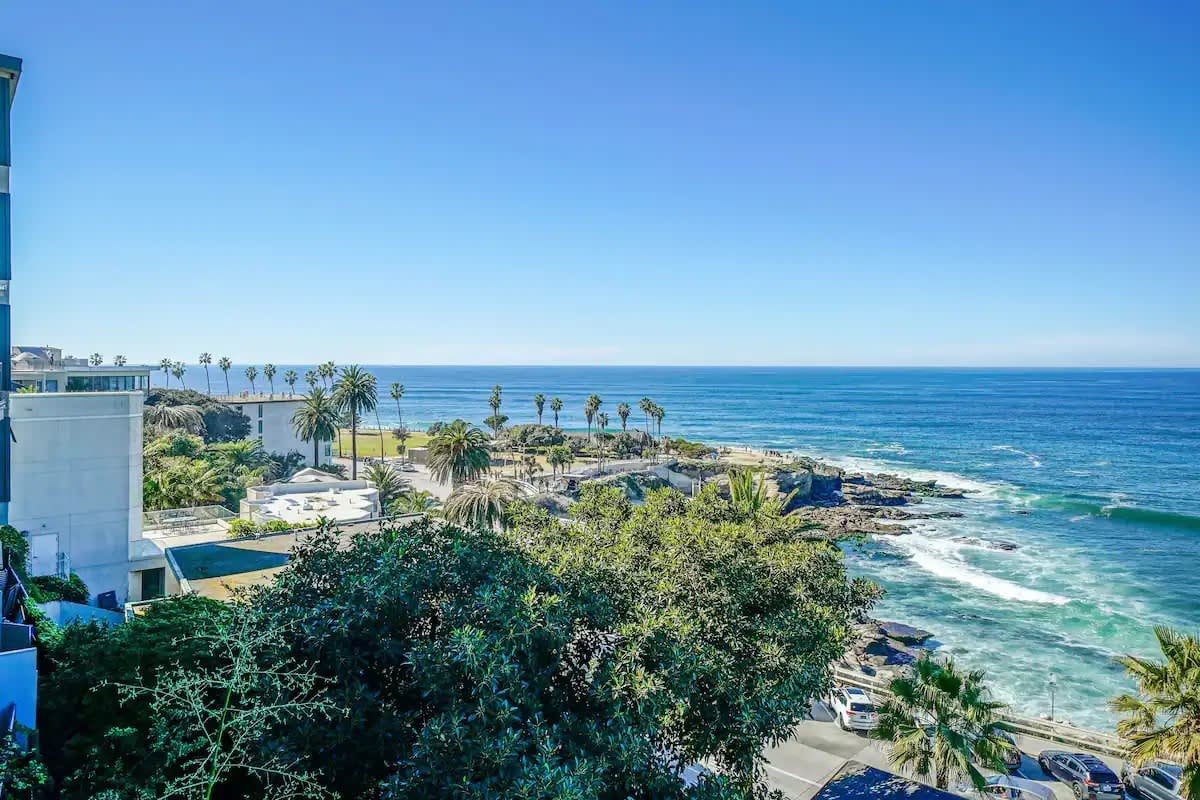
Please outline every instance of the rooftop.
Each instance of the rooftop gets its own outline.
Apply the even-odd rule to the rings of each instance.
[[[852,760],[847,762],[813,795],[812,800],[861,800],[866,797],[875,800],[957,800],[957,795],[921,784],[891,773]]]
[[[321,518],[342,522],[357,522],[377,516],[379,512],[379,492],[369,481],[361,479],[352,480],[311,468],[301,470],[287,480],[263,486],[248,488],[246,498],[242,503],[243,515],[255,521],[282,520],[293,524],[314,521]]]

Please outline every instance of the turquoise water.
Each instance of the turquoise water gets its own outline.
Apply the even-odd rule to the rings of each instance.
[[[1152,624],[1164,623],[1195,631],[1200,615],[1200,371],[986,370],[713,368],[372,367],[384,389],[394,380],[406,384],[402,410],[410,428],[460,416],[478,422],[490,413],[486,403],[492,384],[503,385],[503,410],[514,422],[533,421],[532,395],[539,391],[563,398],[565,427],[583,428],[582,401],[592,391],[600,395],[615,426],[618,401],[635,407],[630,424],[641,424],[636,400],[647,394],[665,408],[664,434],[820,455],[845,466],[931,476],[946,484],[977,490],[968,499],[927,504],[966,512],[966,518],[915,525],[911,535],[879,538],[846,548],[850,569],[879,581],[888,591],[876,614],[934,630],[942,649],[968,665],[985,668],[998,695],[1024,712],[1049,711],[1048,674],[1057,673],[1057,716],[1102,729],[1113,724],[1103,702],[1127,685],[1111,658],[1121,652],[1153,653]],[[396,423],[395,405],[384,396],[380,412],[384,426]],[[987,548],[996,541],[1016,543],[1015,552]]]

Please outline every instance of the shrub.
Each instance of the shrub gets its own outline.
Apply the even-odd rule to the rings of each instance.
[[[667,445],[667,449],[685,457],[697,459],[706,457],[710,454],[716,453],[716,448],[704,444],[700,442],[694,442],[679,438],[677,439],[668,439]]]
[[[249,536],[258,532],[258,526],[247,519],[233,519],[229,524],[229,536],[234,537]]]
[[[29,548],[29,542],[21,532],[9,525],[2,525],[0,529],[0,548],[9,555],[10,561],[18,576],[24,578],[28,562]]]
[[[49,575],[35,576],[29,579],[27,589],[35,601],[41,603],[57,600],[86,604],[90,598],[90,593],[87,586],[77,574],[73,573],[65,579],[55,575]]]

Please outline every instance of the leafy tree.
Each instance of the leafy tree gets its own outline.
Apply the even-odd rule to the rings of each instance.
[[[294,369],[287,369],[284,374],[283,379],[288,388],[289,396],[293,396],[295,385],[298,379],[298,375]]]
[[[534,395],[533,402],[537,417],[537,424],[540,426],[542,422],[543,413],[546,400],[545,395],[539,392]]]
[[[631,411],[630,406],[626,403],[623,402],[617,405],[617,414],[621,421],[622,432],[626,432],[627,428],[627,421]]]
[[[428,464],[432,477],[441,483],[449,482],[456,487],[480,477],[490,467],[490,455],[485,434],[479,429],[460,419],[440,427],[430,440],[428,446]]]
[[[199,409],[203,419],[203,435],[206,442],[234,441],[246,438],[250,432],[250,421],[247,416],[233,407],[216,401],[211,397],[196,391],[169,389],[154,389],[149,392],[145,401],[146,406],[163,405],[184,405],[193,406]]]
[[[1126,692],[1110,701],[1111,709],[1122,715],[1116,730],[1128,743],[1128,758],[1138,768],[1155,759],[1165,759],[1179,764],[1183,769],[1181,780],[1181,796],[1193,800],[1200,798],[1200,639],[1160,625],[1153,630],[1164,659],[1160,661],[1128,655],[1116,659],[1138,686],[1137,696]]]
[[[351,431],[351,478],[357,478],[357,432],[359,415],[364,412],[369,412],[375,409],[378,401],[375,376],[356,365],[343,367],[335,385],[332,397],[334,404],[339,410],[349,415]]]
[[[212,395],[209,367],[212,363],[212,355],[208,352],[203,352],[199,355],[198,362],[204,367],[206,380],[207,394]]]
[[[561,430],[551,426],[532,424],[510,426],[506,432],[506,438],[512,445],[524,448],[528,447],[543,448],[563,443],[565,438]]]
[[[303,404],[293,413],[292,424],[296,435],[303,441],[313,443],[313,457],[312,466],[320,466],[319,444],[323,441],[331,441],[337,434],[337,410],[334,402],[321,386],[314,386],[303,399]]]
[[[259,374],[257,367],[252,365],[245,368],[244,372],[245,376],[251,385],[251,394],[256,394],[256,387],[255,382]]]
[[[19,728],[11,734],[6,730],[0,733],[0,794],[16,798],[21,797],[31,800],[42,796],[42,791],[50,784],[50,777],[36,750],[21,745],[16,738],[15,733],[28,733],[27,729]]]
[[[521,496],[520,486],[510,478],[486,476],[456,488],[445,502],[442,511],[443,516],[452,523],[469,528],[494,528],[503,527],[505,523],[505,512],[509,505]]]
[[[226,395],[232,395],[229,382],[229,371],[232,367],[232,360],[226,356],[219,358],[218,365],[223,372],[226,385]]]
[[[574,461],[574,454],[569,446],[559,444],[551,447],[547,454],[547,461],[555,471],[560,470],[565,471]]]
[[[495,414],[485,419],[483,423],[493,430],[493,437],[498,437],[500,432],[509,419],[508,415],[500,414]]]
[[[554,426],[559,428],[559,415],[563,407],[563,403],[561,399],[557,397],[551,399],[550,404],[549,404],[554,416]]]
[[[364,477],[375,486],[378,492],[381,508],[386,509],[391,501],[403,494],[407,489],[409,482],[405,480],[394,470],[386,464],[377,464],[369,466]]]
[[[263,376],[268,379],[270,387],[270,395],[273,396],[274,390],[273,380],[278,371],[273,363],[266,363],[263,368]]]
[[[879,725],[871,735],[890,743],[890,764],[899,769],[946,790],[954,782],[966,777],[979,789],[986,781],[977,764],[1000,771],[1004,769],[1003,755],[1010,742],[1004,736],[1011,729],[996,716],[1005,705],[991,699],[981,670],[961,672],[951,659],[941,664],[927,652],[913,665],[911,674],[893,679],[889,685],[891,696],[879,707]]]

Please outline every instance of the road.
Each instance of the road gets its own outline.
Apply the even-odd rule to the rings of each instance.
[[[808,800],[849,759],[885,770],[896,772],[889,764],[886,744],[869,738],[863,733],[843,731],[834,723],[834,717],[825,704],[817,702],[812,709],[812,719],[803,721],[796,729],[791,738],[766,752],[768,777],[773,785],[795,800]],[[1036,754],[1047,749],[1065,749],[1061,746],[1023,735],[1015,738],[1023,754],[1023,764],[1015,775],[1049,785],[1060,800],[1075,800],[1068,787],[1042,772],[1036,761]],[[1119,774],[1120,761],[1107,757],[1101,758]]]

